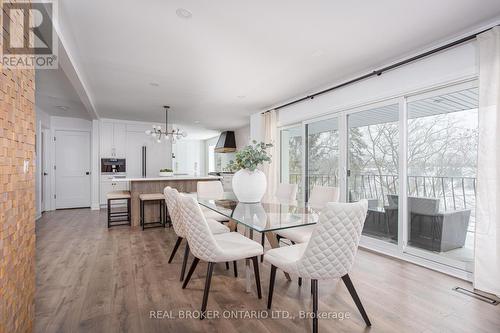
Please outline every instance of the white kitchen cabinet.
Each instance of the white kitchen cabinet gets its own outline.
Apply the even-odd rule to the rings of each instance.
[[[114,191],[124,191],[129,190],[129,184],[126,182],[121,182],[113,181],[113,176],[111,175],[106,175],[101,177],[100,198],[100,204],[103,205],[107,205],[107,198],[106,198],[108,193]],[[120,202],[116,201],[115,202],[115,203],[120,204]],[[124,200],[123,205],[125,202]]]
[[[114,144],[113,135],[113,130],[114,124],[110,122],[101,122],[100,133],[100,153],[101,157],[106,158],[110,158],[115,156],[111,155],[113,154],[113,142]]]
[[[101,153],[101,157],[106,158],[126,158],[126,137],[127,133],[125,124],[110,122],[105,121],[101,123],[100,137],[101,139],[100,147]]]
[[[176,157],[172,160],[173,168],[175,173],[184,173],[192,175],[196,173],[199,174],[205,174],[204,159],[204,142],[200,140],[180,140],[173,145],[172,150],[175,156]]]
[[[124,124],[116,123],[114,124],[113,135],[114,149],[115,157],[118,158],[126,158],[126,140],[127,136],[126,125]]]

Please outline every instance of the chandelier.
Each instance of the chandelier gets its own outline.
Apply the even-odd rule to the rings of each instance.
[[[173,144],[178,140],[182,138],[187,136],[187,133],[177,128],[170,131],[168,129],[168,116],[169,106],[164,106],[165,110],[165,130],[159,125],[152,125],[153,129],[145,131],[146,135],[152,136],[156,141],[156,142],[161,143],[162,139],[166,141],[171,140]]]

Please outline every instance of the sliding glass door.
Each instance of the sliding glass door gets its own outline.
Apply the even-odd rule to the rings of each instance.
[[[399,169],[399,106],[396,102],[353,113],[348,115],[348,168],[347,197],[349,202],[355,202],[361,199],[368,199],[368,212],[363,231],[364,235],[390,242],[397,243],[398,239]]]
[[[314,186],[321,185],[341,188],[341,201],[355,202],[365,198],[368,202],[368,211],[362,234],[363,245],[421,261],[461,270],[467,277],[473,270],[473,250],[475,226],[476,185],[478,138],[478,90],[476,81],[471,81],[398,98],[305,121],[300,125],[281,129],[281,182],[298,184],[300,189],[299,199],[307,199]]]
[[[293,126],[281,129],[280,134],[280,161],[281,159],[280,168],[280,183],[298,184],[299,188],[298,198],[302,198],[303,194],[303,185],[302,187],[303,180],[302,171],[303,147],[302,126],[300,125]]]
[[[475,211],[478,135],[478,88],[474,85],[468,85],[413,97],[408,100],[408,119],[407,123],[408,133],[407,153],[408,233],[408,252],[415,253],[427,252],[437,254],[444,262],[461,261],[467,271],[472,271],[473,249],[475,225]]]
[[[306,124],[306,145],[307,149],[306,164],[307,168],[306,179],[306,197],[308,198],[311,191],[316,185],[339,187],[339,143],[338,118],[330,118],[313,122]]]

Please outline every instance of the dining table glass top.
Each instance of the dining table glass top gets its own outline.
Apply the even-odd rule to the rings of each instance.
[[[233,220],[238,223],[258,232],[267,232],[299,227],[316,224],[319,219],[319,210],[311,208],[306,204],[298,201],[283,203],[277,201],[254,203],[243,203],[238,201],[233,193],[224,193],[224,196],[218,199],[210,199],[198,198],[198,203],[202,206],[214,211]]]

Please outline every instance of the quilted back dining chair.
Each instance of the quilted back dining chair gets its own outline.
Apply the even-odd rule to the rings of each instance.
[[[177,239],[169,259],[168,263],[171,263],[183,239],[186,238],[186,230],[185,221],[181,213],[180,206],[180,201],[183,195],[173,188],[168,187],[164,189],[165,198],[169,212],[171,215],[172,224],[177,235]],[[207,219],[206,221],[211,233],[216,234],[228,233],[230,231],[228,227],[223,225],[214,219]],[[183,282],[190,250],[189,244],[186,244],[184,254],[180,278]],[[237,267],[235,262],[234,267],[235,276],[237,277]]]
[[[197,184],[197,194],[198,198],[209,199],[222,199],[224,194],[224,191],[223,186],[221,181],[198,181]]]
[[[182,224],[180,220],[179,211],[177,204],[177,198],[179,194],[177,190],[168,186],[164,190],[165,200],[174,231],[178,237],[185,238],[185,232],[183,228]]]
[[[281,203],[285,203],[283,204],[295,202],[296,200],[298,189],[298,185],[296,184],[292,184],[280,183],[277,187],[276,193],[275,194],[275,198]]]
[[[308,202],[312,208],[321,209],[329,202],[339,202],[339,188],[335,187],[315,185],[311,191]]]
[[[204,314],[206,309],[214,265],[221,262],[229,262],[244,259],[251,259],[253,263],[257,289],[258,297],[261,298],[261,291],[258,258],[263,252],[262,246],[258,243],[249,239],[237,232],[231,232],[214,235],[211,231],[200,207],[194,198],[188,197],[181,197],[181,212],[185,227],[190,250],[195,257],[182,286],[183,289],[187,287],[190,279],[200,259],[209,263],[208,265],[201,311],[201,315],[200,319],[204,319]]]
[[[338,202],[339,198],[339,189],[336,187],[320,186],[316,186],[311,190],[311,194],[308,203],[310,207],[316,210],[321,210],[329,202]],[[278,231],[277,234],[278,240],[282,239],[282,238],[290,240],[292,244],[299,243],[303,243],[308,242],[311,236],[314,225],[297,228],[291,228]],[[299,285],[301,284],[301,280],[299,280]]]
[[[271,308],[275,277],[277,268],[300,277],[311,279],[311,283],[313,298],[313,312],[317,315],[318,307],[318,281],[342,278],[361,314],[367,326],[371,324],[351,281],[348,274],[353,264],[367,212],[368,203],[365,199],[355,203],[327,203],[320,216],[320,220],[315,226],[309,242],[270,250],[265,253],[265,260],[271,264],[271,275],[268,300],[268,308]],[[313,332],[317,332],[317,316],[313,316]]]

